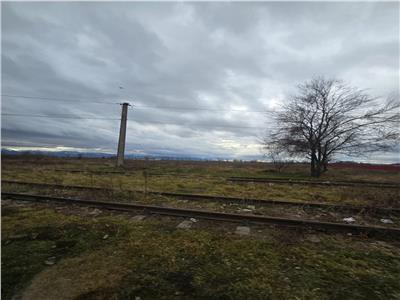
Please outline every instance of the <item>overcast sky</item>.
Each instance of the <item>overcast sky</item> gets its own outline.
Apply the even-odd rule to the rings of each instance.
[[[73,119],[2,116],[2,146],[17,147],[115,152],[118,139],[120,107],[117,103],[125,100],[135,105],[128,112],[127,153],[138,153],[170,155],[174,154],[224,158],[262,158],[258,139],[273,125],[263,111],[276,109],[295,89],[296,85],[317,75],[342,79],[359,88],[368,88],[372,95],[385,97],[390,93],[399,91],[399,3],[344,3],[291,2],[221,3],[134,3],[8,3],[2,2],[2,94],[50,98],[55,100],[2,97],[2,113],[45,115],[73,115],[77,117],[107,118],[111,119]],[[381,160],[387,162],[399,160],[396,153],[382,155]],[[206,108],[210,110],[192,109],[168,109],[164,107],[183,108]]]

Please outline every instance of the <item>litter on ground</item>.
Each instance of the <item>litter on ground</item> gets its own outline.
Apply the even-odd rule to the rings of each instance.
[[[348,218],[343,218],[343,221],[347,223],[354,223],[355,221],[356,220],[352,217],[346,217]]]
[[[390,219],[380,219],[381,222],[385,224],[393,224],[394,222]]]

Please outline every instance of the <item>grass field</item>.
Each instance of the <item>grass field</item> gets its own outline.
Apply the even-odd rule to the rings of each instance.
[[[108,187],[123,190],[145,190],[145,180],[144,171],[147,171],[147,190],[165,191],[187,193],[213,194],[228,196],[292,200],[371,205],[400,207],[400,190],[387,189],[383,191],[377,188],[353,187],[338,187],[312,186],[268,184],[234,183],[226,181],[226,177],[239,176],[251,176],[269,178],[287,178],[310,179],[308,165],[292,165],[280,173],[275,171],[272,165],[263,163],[168,161],[129,160],[123,170],[116,173],[112,159],[61,159],[44,157],[40,158],[21,159],[15,158],[3,160],[2,173],[2,178],[15,180],[65,184]],[[349,169],[339,169],[335,168],[327,172],[321,179],[328,180],[362,180],[380,182],[400,183],[400,172],[377,170]]]
[[[267,226],[251,226],[251,236],[241,236],[234,234],[237,224],[199,220],[189,231],[175,228],[182,218],[148,216],[142,221],[135,221],[134,214],[120,214],[91,209],[50,204],[28,204],[20,202],[2,201],[2,299],[11,299],[15,296],[24,299],[307,299],[400,299],[400,244],[398,240],[381,240],[343,234],[328,234],[312,231],[276,228]],[[140,160],[128,161],[124,170],[116,170],[110,159],[66,159],[42,157],[2,157],[2,180],[11,180],[107,187],[115,189],[113,193],[80,192],[72,190],[55,190],[3,184],[2,191],[9,191],[101,199],[133,201],[170,205],[190,206],[190,203],[167,198],[129,194],[126,190],[144,190],[147,172],[147,189],[151,190],[300,201],[355,204],[400,207],[399,190],[356,187],[336,187],[266,184],[230,183],[224,179],[231,176],[253,176],[271,178],[290,178],[309,179],[307,165],[293,165],[278,174],[269,163],[152,161]],[[324,175],[323,180],[362,180],[399,183],[400,175],[398,171],[334,168]],[[219,210],[221,206],[211,202],[202,206],[208,209]],[[291,214],[291,211],[267,210],[261,213]],[[400,221],[391,216],[397,227]]]

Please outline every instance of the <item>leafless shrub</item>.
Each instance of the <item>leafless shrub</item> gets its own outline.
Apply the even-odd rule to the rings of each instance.
[[[266,145],[264,148],[266,153],[265,154],[266,158],[271,162],[275,171],[279,173],[288,166],[289,161],[288,161],[287,157],[284,156],[285,152],[281,149],[277,147],[273,144],[269,145]]]

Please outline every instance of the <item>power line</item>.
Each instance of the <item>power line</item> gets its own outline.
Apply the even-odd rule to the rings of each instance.
[[[25,114],[5,113],[0,114],[3,116],[28,117],[47,118],[53,118],[72,119],[90,119],[109,120],[121,120],[118,118],[109,118],[93,117],[87,116],[89,117],[81,117],[74,115],[41,115]]]
[[[219,128],[217,127],[226,128],[242,128],[257,129],[264,128],[266,127],[256,126],[245,126],[225,125],[213,125],[201,124],[181,123],[163,122],[155,121],[135,120],[127,120],[130,122],[134,122],[142,124],[143,123],[166,124],[164,125],[188,126],[192,126],[207,127]]]
[[[222,128],[235,128],[256,129],[265,129],[265,127],[259,126],[246,126],[224,125],[214,125],[200,124],[180,123],[166,122],[158,121],[136,120],[128,120],[129,122],[133,122],[141,124],[147,123],[152,124],[170,125],[183,126],[197,126],[201,127]],[[40,115],[28,114],[6,113],[2,113],[1,116],[22,117],[28,117],[45,118],[76,119],[80,119],[84,120],[88,119],[107,120],[120,120],[120,118],[105,118],[85,116],[86,117],[79,116],[62,114],[56,115]]]
[[[56,98],[43,97],[35,96],[31,96],[15,95],[1,94],[2,97],[19,98],[20,98],[28,100],[28,99],[35,100],[40,100],[56,102],[69,102],[88,103],[108,104],[121,104],[118,102],[111,102],[97,101],[93,101],[91,100],[87,101],[88,99],[76,99]]]
[[[137,105],[133,105],[134,108],[153,108],[160,109],[179,110],[199,110],[210,111],[214,111],[221,112],[219,111],[234,112],[253,113],[262,113],[273,112],[271,111],[266,110],[254,111],[243,110],[235,109],[215,109],[199,107],[185,107],[165,106],[147,106]]]
[[[150,108],[158,109],[175,110],[193,110],[223,112],[231,112],[254,113],[265,113],[263,114],[271,113],[275,113],[280,111],[274,110],[253,110],[231,109],[216,109],[204,107],[184,107],[170,106],[148,105],[138,105],[132,104],[133,108],[145,109]],[[17,95],[1,94],[2,97],[21,98],[18,100],[40,100],[56,102],[67,102],[86,103],[109,104],[122,104],[119,103],[124,100],[114,100],[119,102],[115,102],[95,101],[89,99],[77,98],[72,99],[70,98],[59,98],[49,97],[35,96]],[[383,113],[386,114],[392,114],[390,113]]]
[[[255,111],[236,109],[215,109],[203,107],[179,107],[175,106],[141,105],[133,105],[134,108],[145,109],[150,108],[172,110],[200,110],[205,111],[228,112],[232,112],[255,113],[261,113],[276,112],[269,110],[255,110]],[[77,99],[57,98],[49,97],[33,96],[17,95],[1,94],[2,97],[20,98],[28,100],[40,100],[56,102],[69,102],[88,103],[111,104],[121,104],[118,102],[114,102],[94,101],[86,99]]]

